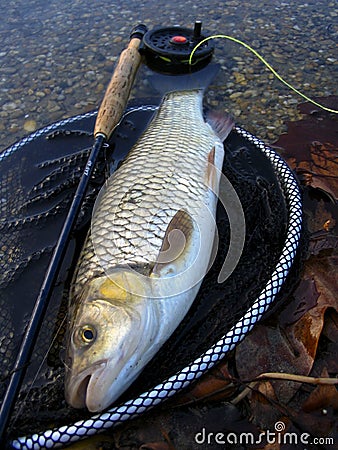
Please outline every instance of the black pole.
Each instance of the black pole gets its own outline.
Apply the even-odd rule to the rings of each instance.
[[[33,344],[37,337],[54,283],[58,274],[72,229],[79,212],[97,157],[105,140],[104,135],[98,135],[93,146],[86,165],[75,194],[58,240],[53,252],[50,262],[32,313],[31,318],[28,324],[11,374],[9,383],[0,411],[0,442],[1,442],[7,427],[13,407],[18,395],[20,388],[32,350]]]
[[[121,54],[99,110],[94,129],[95,141],[66,218],[58,240],[53,252],[48,268],[28,324],[9,380],[9,384],[0,410],[0,443],[2,442],[15,402],[17,398],[32,350],[33,344],[36,340],[53,287],[57,277],[74,223],[78,215],[96,160],[104,142],[108,140],[113,130],[120,120],[129,97],[130,92],[136,73],[141,62],[141,56],[139,52],[139,47],[143,37],[147,30],[146,25],[140,24],[131,31],[129,44]]]

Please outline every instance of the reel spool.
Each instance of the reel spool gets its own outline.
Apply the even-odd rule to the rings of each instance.
[[[206,42],[198,48],[194,54],[191,66],[189,63],[189,58],[192,51],[197,44],[207,36],[201,34],[202,22],[196,21],[193,29],[185,28],[176,26],[168,27],[158,27],[149,31],[144,35],[142,44],[140,50],[145,57],[147,65],[152,69],[158,72],[173,74],[179,74],[198,71],[203,68],[211,61],[214,47],[210,40]]]

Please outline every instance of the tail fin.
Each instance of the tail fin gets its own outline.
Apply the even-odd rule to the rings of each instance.
[[[233,128],[234,124],[235,124],[234,119],[230,114],[225,113],[222,111],[214,111],[212,110],[207,112],[207,117],[206,115],[207,122],[213,129],[221,140],[224,141],[230,133]]]
[[[219,64],[210,64],[206,67],[193,73],[178,75],[168,75],[158,74],[151,76],[149,80],[152,86],[162,95],[171,92],[193,90],[200,90],[204,91],[215,77],[219,70],[220,66]]]

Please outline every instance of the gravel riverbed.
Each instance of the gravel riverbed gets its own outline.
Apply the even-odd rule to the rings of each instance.
[[[256,1],[201,1],[197,3],[190,0],[180,3],[129,0],[120,2],[99,0],[94,3],[87,0],[69,2],[64,0],[9,1],[0,0],[6,13],[0,24],[1,49],[0,54],[0,150],[33,131],[52,122],[98,108],[118,56],[127,43],[130,30],[137,23],[145,23],[148,27],[176,25],[192,27],[195,20],[202,20],[205,34],[224,34],[233,36],[252,46],[292,85],[310,97],[325,96],[337,93],[337,51],[338,31],[336,1],[317,0],[289,2],[260,0]],[[285,129],[285,121],[298,119],[297,104],[303,100],[277,80],[252,53],[239,45],[224,39],[216,39],[214,60],[221,64],[222,70],[206,94],[205,101],[211,108],[227,110],[235,116],[237,123],[268,142],[273,142]],[[142,67],[133,91],[133,97],[149,97],[152,92],[147,80],[148,71]]]

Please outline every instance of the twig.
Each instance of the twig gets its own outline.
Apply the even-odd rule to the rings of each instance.
[[[254,388],[259,382],[265,379],[270,379],[292,381],[302,383],[314,384],[319,385],[333,385],[338,384],[338,378],[312,377],[308,376],[291,374],[287,373],[271,372],[266,372],[268,373],[263,373],[258,376],[251,382],[247,386],[240,394],[230,402],[235,405],[247,396]]]

